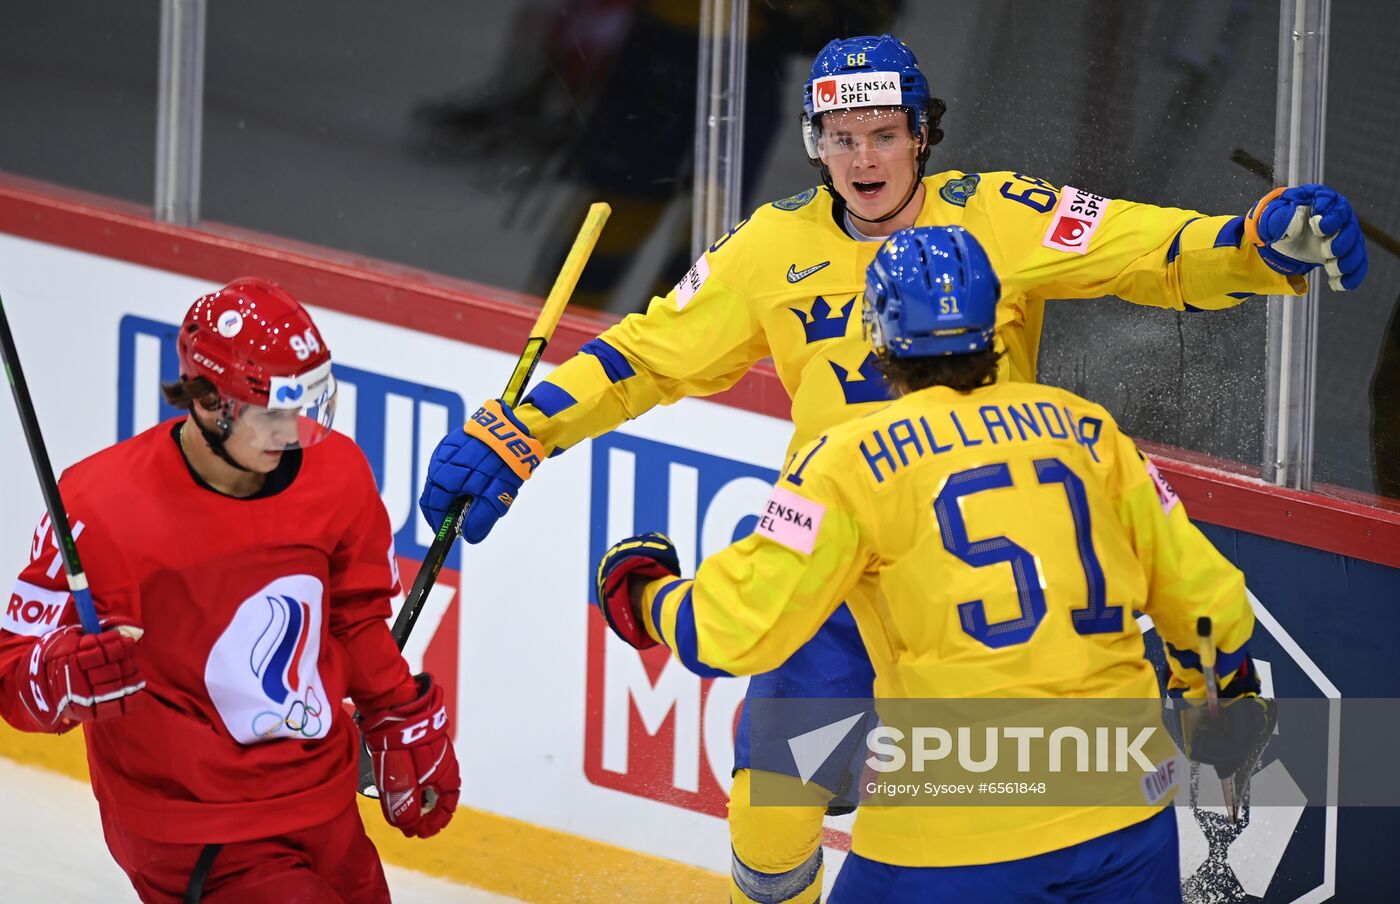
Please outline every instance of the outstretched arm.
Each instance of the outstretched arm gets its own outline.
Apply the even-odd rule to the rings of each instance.
[[[1289,223],[1293,204],[1315,204],[1322,215],[1315,228],[1327,230],[1327,254],[1322,253],[1323,236],[1318,235],[1316,258],[1280,266],[1278,242],[1284,229],[1255,231],[1245,215],[1212,216],[1195,211],[1107,198],[1065,185],[1063,189],[1023,174],[992,173],[982,180],[992,191],[979,192],[976,202],[995,223],[992,239],[1012,266],[1003,268],[1006,285],[1040,298],[1089,298],[1112,294],[1138,304],[1185,310],[1221,309],[1258,294],[1300,295],[1308,286],[1302,276],[1320,263],[1348,276],[1338,282],[1352,289],[1365,273],[1364,247],[1346,199],[1324,186],[1304,186],[1268,196],[1249,211],[1251,220],[1268,206],[1267,224]]]

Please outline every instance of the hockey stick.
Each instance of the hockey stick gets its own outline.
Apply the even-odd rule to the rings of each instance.
[[[71,594],[84,632],[90,634],[99,633],[101,629],[86,577],[78,556],[75,543],[53,473],[3,304],[0,299],[0,352],[20,417],[29,451],[38,478],[56,542],[62,557]]]
[[[523,351],[507,383],[502,399],[509,408],[517,405],[554,331],[611,212],[610,204],[599,202],[592,204],[532,329]],[[393,625],[392,634],[398,648],[402,650],[417,621],[449,551],[457,539],[472,501],[471,497],[461,497],[451,503]],[[362,794],[369,797],[378,797],[368,748],[362,746],[359,788]]]

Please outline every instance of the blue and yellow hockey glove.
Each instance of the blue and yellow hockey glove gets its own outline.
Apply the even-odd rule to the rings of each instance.
[[[463,523],[462,536],[470,543],[478,543],[486,537],[499,519],[506,514],[523,484],[543,458],[543,447],[502,400],[485,402],[468,421],[462,430],[449,433],[434,449],[419,503],[422,513],[435,531],[440,527],[452,502],[459,497],[469,496],[474,500]]]
[[[1270,268],[1287,275],[1301,275],[1320,265],[1326,269],[1332,290],[1343,291],[1356,289],[1367,275],[1368,263],[1365,242],[1358,219],[1346,197],[1326,185],[1306,184],[1299,186],[1274,189],[1253,206],[1246,215],[1246,236]]]
[[[595,587],[599,606],[609,626],[618,637],[636,649],[643,650],[657,645],[657,641],[647,634],[639,612],[633,605],[631,591],[631,578],[636,577],[648,580],[679,575],[680,567],[675,547],[666,535],[656,532],[649,532],[620,541],[607,551],[599,563]]]
[[[1234,777],[1241,783],[1247,781],[1270,739],[1277,720],[1277,705],[1274,700],[1260,696],[1260,683],[1251,659],[1246,655],[1241,665],[1221,689],[1218,714],[1212,715],[1204,702],[1174,699],[1172,709],[1168,711],[1167,727],[1183,751],[1192,761],[1212,765],[1221,778]]]

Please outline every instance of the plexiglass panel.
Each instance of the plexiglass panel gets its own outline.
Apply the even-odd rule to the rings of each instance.
[[[545,294],[590,202],[608,200],[615,211],[573,300],[599,306],[673,283],[686,255],[696,79],[698,7],[695,3],[635,3],[604,0],[504,0],[490,4],[429,0],[409,5],[315,0],[290,4],[268,0],[212,3],[209,24],[204,176],[204,216],[513,289]]]
[[[156,95],[160,0],[46,2],[42,0],[8,0],[0,6],[0,120],[4,133],[0,145],[0,170],[148,205],[152,202],[154,179]]]
[[[516,290],[544,294],[589,202],[606,199],[615,209],[575,300],[620,312],[639,309],[687,268],[700,3],[675,0],[508,0],[490,5],[424,0],[409,15],[381,3],[210,0],[201,216]],[[814,53],[833,36],[892,31],[911,44],[949,110],[929,171],[1010,169],[1113,196],[1216,213],[1240,213],[1271,185],[1279,31],[1278,0],[947,2],[776,0],[749,3],[743,162],[744,210],[818,183],[797,135],[802,81]],[[1323,289],[1317,386],[1316,483],[1400,497],[1400,200],[1399,7],[1383,0],[1349,0],[1332,6],[1325,178],[1350,196],[1368,226],[1372,273],[1362,291],[1344,296]],[[16,0],[0,8],[0,170],[146,204],[152,199],[160,3]],[[1133,435],[1230,460],[1252,473],[1261,459],[1266,406],[1264,305],[1255,299],[1224,313],[1179,314],[1107,300],[1050,302],[1041,351],[1039,377],[1106,403]]]
[[[1400,499],[1400,297],[1400,128],[1400,52],[1400,7],[1383,0],[1350,0],[1332,3],[1328,80],[1327,135],[1324,162],[1326,180],[1348,195],[1368,231],[1369,277],[1358,292],[1334,293],[1324,285],[1321,297],[1314,448],[1314,477],[1316,484],[1331,484]]]

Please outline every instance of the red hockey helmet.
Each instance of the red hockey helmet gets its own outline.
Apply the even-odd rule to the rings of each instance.
[[[261,418],[277,412],[286,419],[294,412],[301,422],[297,444],[306,446],[324,437],[333,419],[336,384],[331,372],[331,355],[309,314],[294,297],[279,286],[262,279],[243,277],[195,301],[182,322],[178,342],[182,377],[189,379],[204,377],[217,389],[223,406],[222,430],[227,434],[249,409],[260,409]]]

